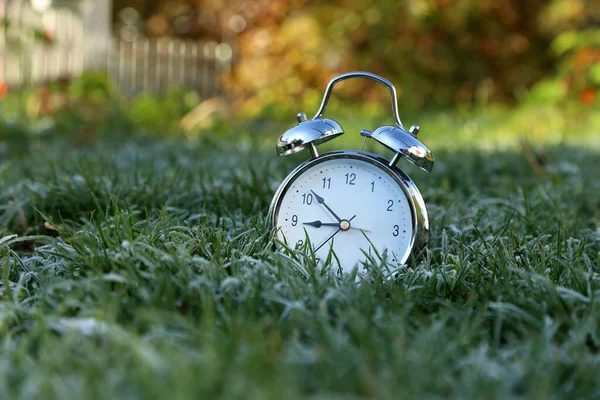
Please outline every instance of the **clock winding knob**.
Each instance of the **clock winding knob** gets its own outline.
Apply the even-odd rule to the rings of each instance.
[[[297,119],[298,123],[301,123],[307,121],[307,117],[306,113],[302,112],[299,112],[297,115]]]
[[[409,129],[409,133],[416,137],[419,134],[420,130],[420,129],[419,125],[415,124],[413,124]]]

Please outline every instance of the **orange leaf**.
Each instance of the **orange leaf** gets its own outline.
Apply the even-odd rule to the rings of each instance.
[[[582,91],[580,95],[580,99],[582,103],[589,106],[590,105],[594,104],[596,100],[597,93],[596,89],[592,88],[587,88]]]
[[[4,81],[0,81],[0,99],[2,98],[7,94],[8,90],[8,86]]]

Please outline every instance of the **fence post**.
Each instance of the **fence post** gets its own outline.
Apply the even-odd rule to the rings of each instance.
[[[84,69],[91,69],[106,68],[106,62],[111,43],[111,1],[105,1],[94,0],[87,1],[83,11],[82,19],[84,28],[84,64],[83,62]]]
[[[7,61],[6,59],[7,55],[6,41],[7,33],[7,27],[5,24],[5,20],[7,13],[7,7],[6,0],[0,0],[0,21],[2,21],[2,35],[0,38],[0,53],[1,57],[0,62],[0,86],[6,82],[6,78],[5,73]]]

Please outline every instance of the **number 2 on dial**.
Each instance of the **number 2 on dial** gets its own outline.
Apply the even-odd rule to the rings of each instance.
[[[394,204],[393,200],[388,200],[388,206],[386,210],[389,211],[393,211],[392,208],[393,204]]]

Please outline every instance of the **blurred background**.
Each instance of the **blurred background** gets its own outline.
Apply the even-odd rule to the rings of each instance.
[[[6,134],[17,125],[35,133],[73,133],[84,141],[106,131],[145,131],[153,134],[198,137],[206,128],[241,126],[253,132],[274,129],[269,138],[274,140],[280,131],[269,123],[293,123],[297,111],[315,111],[328,81],[338,73],[363,69],[389,78],[398,88],[401,113],[441,135],[457,128],[467,140],[484,131],[497,138],[507,131],[533,139],[548,138],[559,141],[597,134],[600,79],[600,0],[407,0],[403,1],[343,0],[323,2],[299,0],[0,0],[0,92],[2,120],[0,127]],[[389,117],[387,91],[369,80],[341,84],[330,111],[377,121]]]

